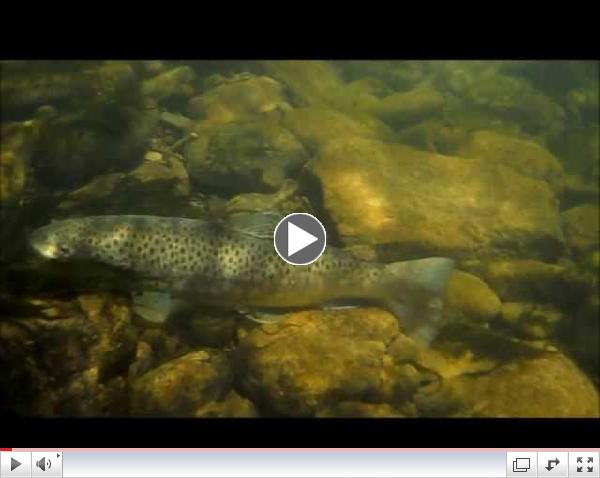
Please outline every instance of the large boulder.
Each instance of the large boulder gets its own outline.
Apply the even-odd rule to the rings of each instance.
[[[224,123],[246,119],[258,114],[269,112],[285,106],[281,84],[269,77],[265,76],[243,75],[223,83],[191,99],[188,105],[188,112],[191,117],[219,123]]]
[[[537,142],[514,137],[487,130],[481,130],[472,134],[468,143],[461,148],[459,152],[460,157],[477,158],[512,168],[525,176],[546,181],[554,191],[560,191],[564,178],[563,167],[556,157]]]
[[[327,143],[316,160],[311,163],[310,169],[322,186],[324,207],[335,223],[344,245],[369,244],[378,246],[383,259],[390,260],[418,255],[445,254],[454,255],[487,255],[497,253],[543,257],[554,257],[562,250],[562,235],[555,197],[546,183],[525,177],[510,168],[481,160],[444,156],[416,150],[409,147],[357,137],[335,139]]]
[[[444,104],[444,98],[439,92],[432,88],[426,86],[416,88],[406,92],[396,93],[386,96],[375,102],[366,106],[366,111],[370,112],[393,127],[399,127],[404,126],[410,123],[415,123],[435,114],[441,112]]]
[[[334,65],[326,61],[266,61],[261,64],[269,75],[285,85],[291,93],[294,103],[300,106],[335,106],[337,99],[345,85]]]
[[[92,417],[121,415],[127,413],[127,378],[129,365],[135,358],[137,334],[133,325],[130,311],[125,302],[106,294],[80,296],[76,300],[28,299],[25,308],[9,310],[9,316],[18,316],[18,328],[7,321],[0,328],[0,345],[3,361],[6,365],[2,373],[3,383],[7,384],[7,395],[13,402],[10,406],[11,410],[27,415],[42,416],[83,416]]]
[[[487,375],[475,377],[462,376],[455,379],[450,385],[455,395],[468,406],[475,416],[494,417],[600,417],[600,405],[598,391],[584,373],[569,359],[563,355],[557,353],[528,360],[519,360],[501,367]]]
[[[247,192],[274,192],[282,187],[287,178],[297,173],[307,160],[307,154],[303,146],[288,129],[281,127],[275,118],[263,118],[252,121],[217,124],[204,122],[196,128],[197,138],[187,143],[184,149],[187,170],[194,185],[202,191],[225,195],[230,195]]]
[[[135,415],[153,416],[191,416],[195,414],[197,409],[207,406],[211,402],[224,400],[231,387],[232,370],[226,355],[220,351],[207,349],[194,351],[183,356],[165,363],[134,380],[131,392],[131,413]]]
[[[386,125],[373,116],[363,113],[346,113],[323,107],[299,107],[285,113],[282,124],[291,131],[309,148],[316,149],[334,138],[345,138],[355,136],[385,141],[391,139],[391,131]]]
[[[141,84],[141,93],[158,101],[174,97],[189,96],[194,92],[193,88],[190,84],[195,80],[195,72],[188,66],[179,66],[145,80]]]
[[[458,270],[455,270],[450,276],[446,292],[446,305],[461,312],[470,318],[481,321],[486,321],[499,315],[502,307],[502,303],[494,291],[483,281],[478,277],[472,274]]]
[[[594,282],[592,277],[569,265],[549,263],[530,259],[498,259],[478,263],[474,260],[473,265],[464,264],[464,267],[478,274],[489,284],[503,301],[519,301],[545,303],[551,303],[561,307],[576,307],[589,295],[594,292]]]
[[[558,135],[564,131],[565,110],[548,96],[533,87],[527,80],[497,73],[479,75],[476,81],[465,90],[464,101],[472,108],[518,124],[523,132],[548,138]]]
[[[111,100],[132,87],[136,80],[135,71],[129,63],[121,61],[76,61],[56,62],[30,61],[25,63],[24,68],[4,71],[0,85],[0,96],[2,100],[2,116],[23,118],[29,116],[38,107],[49,104],[57,107],[70,109],[80,107],[82,102]]]
[[[328,408],[340,401],[373,400],[382,394],[382,365],[387,345],[398,332],[397,320],[389,313],[376,309],[357,309],[345,311],[310,311],[294,313],[278,324],[268,325],[253,330],[240,340],[238,373],[241,389],[267,414],[294,416],[314,416],[319,410]]]
[[[85,185],[67,194],[60,203],[58,208],[61,214],[68,215],[76,214],[83,215],[106,214],[143,214],[180,216],[185,210],[190,188],[187,172],[181,160],[174,157],[162,157],[157,161],[143,160],[137,167],[128,172],[112,173],[98,176]]]

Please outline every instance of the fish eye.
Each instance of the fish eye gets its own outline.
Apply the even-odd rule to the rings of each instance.
[[[58,249],[61,255],[68,255],[71,253],[71,249],[68,246],[62,245],[58,247]]]

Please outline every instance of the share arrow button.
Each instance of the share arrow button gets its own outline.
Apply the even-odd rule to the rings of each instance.
[[[568,452],[538,452],[538,462],[539,466],[538,473],[538,477],[568,477]]]

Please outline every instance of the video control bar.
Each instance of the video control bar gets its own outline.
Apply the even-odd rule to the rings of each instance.
[[[165,449],[152,450],[134,449],[68,449],[62,450],[42,449],[15,449],[0,452],[0,477],[111,478],[185,478],[190,477],[209,478],[317,478],[388,478],[446,478],[571,477],[599,477],[599,449],[573,450],[517,451],[495,450],[351,449],[186,449],[179,450]]]

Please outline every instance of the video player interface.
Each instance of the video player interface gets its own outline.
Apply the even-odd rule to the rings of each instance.
[[[508,451],[498,449],[482,450],[413,450],[321,449],[317,450],[303,449],[260,450],[246,449],[114,450],[81,449],[21,451],[1,451],[1,477],[111,478],[124,477],[168,478],[173,477],[283,477],[329,477],[362,478],[372,477],[425,478],[479,478],[546,477],[566,478],[599,476],[599,449],[535,451],[530,450]]]
[[[474,419],[483,418],[600,418],[600,142],[600,69],[597,61],[437,60],[296,60],[100,59],[76,60],[18,59],[0,61],[0,413],[26,418],[315,418]],[[41,473],[55,472],[57,456],[38,456],[31,470]],[[511,467],[514,473],[531,473],[524,458]],[[552,469],[566,466],[560,456]]]

